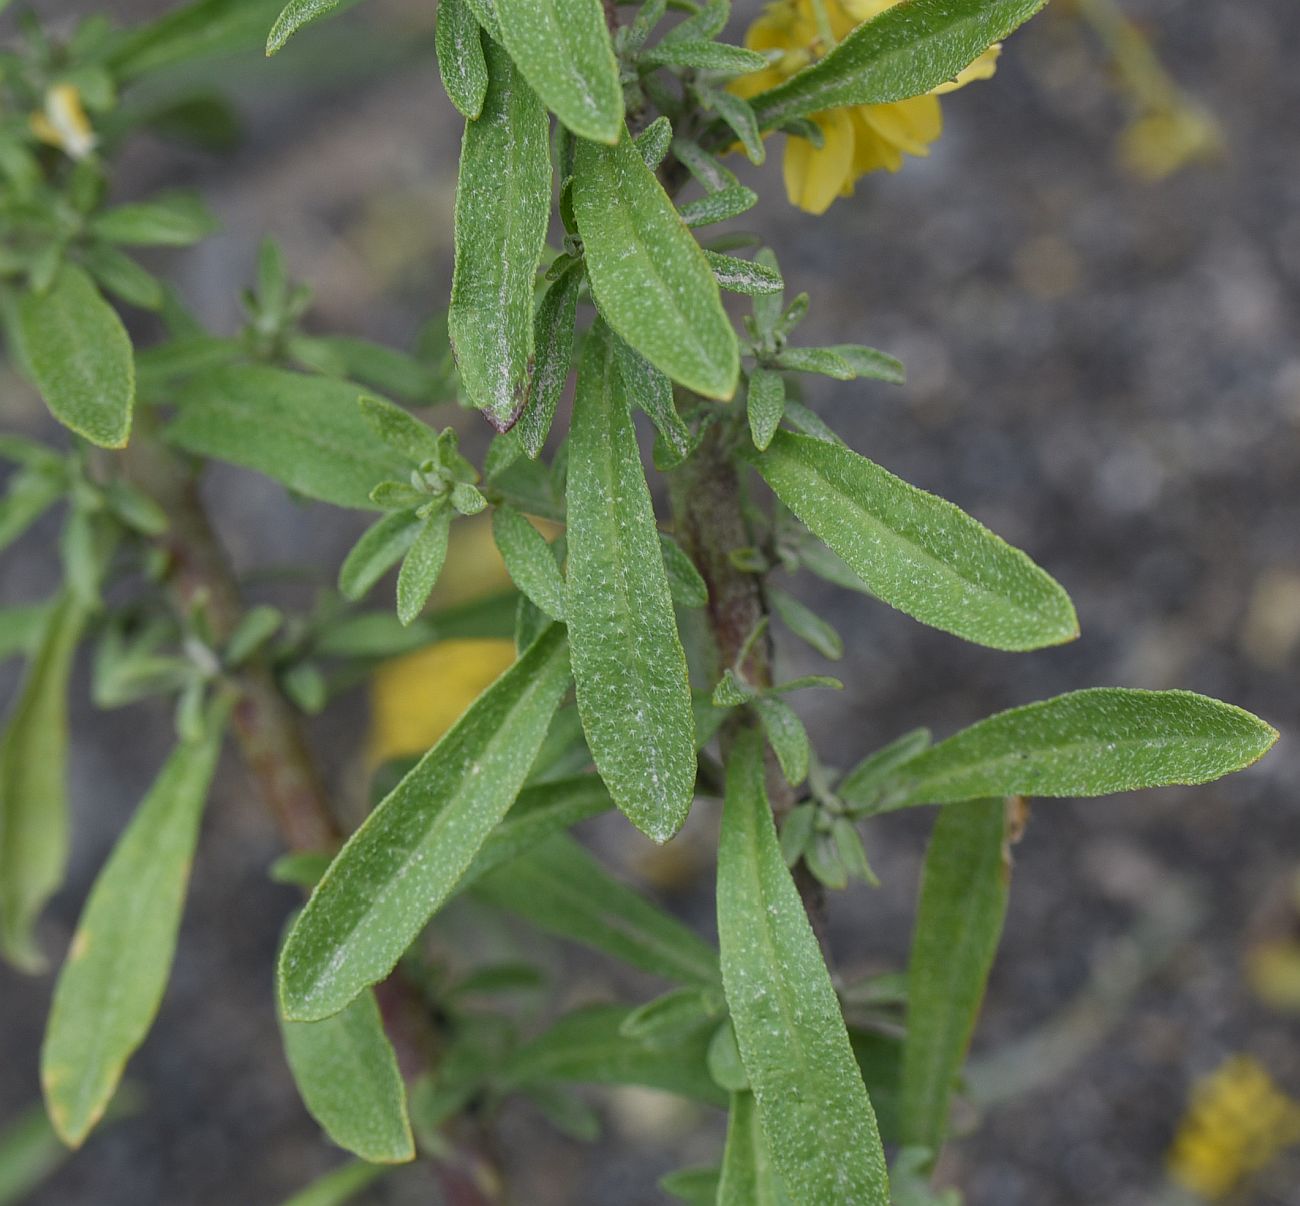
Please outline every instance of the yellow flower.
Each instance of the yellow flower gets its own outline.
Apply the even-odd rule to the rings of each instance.
[[[814,114],[811,118],[823,133],[824,145],[819,149],[803,138],[789,137],[784,158],[784,176],[789,202],[809,212],[823,214],[837,197],[852,195],[857,178],[878,169],[898,172],[905,154],[924,158],[943,128],[938,96],[972,81],[992,77],[1001,46],[994,45],[951,81],[924,95],[891,103],[845,107]],[[746,34],[746,46],[761,52],[781,52],[768,69],[736,79],[731,89],[746,98],[772,88],[829,51],[814,0],[777,0],[767,6]],[[898,0],[823,0],[831,35],[837,43],[856,27],[892,6]]]
[[[1168,1171],[1173,1181],[1200,1197],[1211,1201],[1226,1197],[1252,1174],[1266,1167],[1282,1150],[1300,1141],[1300,1106],[1278,1088],[1262,1065],[1251,1056],[1239,1055],[1230,1058],[1195,1086],[1191,1103],[1168,1154]]]
[[[62,150],[71,158],[82,159],[91,153],[97,143],[95,134],[83,107],[79,90],[74,86],[66,83],[53,86],[46,93],[43,110],[32,113],[29,122],[33,134],[43,142]]]

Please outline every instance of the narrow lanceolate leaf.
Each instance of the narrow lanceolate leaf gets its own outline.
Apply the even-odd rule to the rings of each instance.
[[[750,375],[747,392],[747,412],[752,439],[759,452],[767,450],[779,426],[785,410],[785,384],[780,374],[763,368],[755,368]]]
[[[67,854],[67,691],[72,659],[86,620],[86,608],[67,592],[51,609],[0,741],[0,954],[25,970],[38,970],[44,962],[32,939],[33,923],[47,899],[62,881]]]
[[[337,1145],[373,1163],[398,1163],[414,1159],[415,1151],[407,1110],[404,1084],[373,993],[366,990],[337,1015],[315,1022],[295,1022],[279,1017],[286,1058],[306,1109]]]
[[[538,308],[535,323],[535,366],[528,388],[527,400],[518,425],[524,450],[534,461],[540,455],[550,430],[558,403],[566,384],[572,360],[577,301],[583,276],[581,266],[575,263],[549,286]]]
[[[696,764],[691,700],[685,656],[677,630],[652,507],[629,410],[620,385],[610,333],[599,323],[588,337],[580,368],[571,429],[567,486],[569,559],[566,603],[579,710],[595,763],[618,807],[646,834],[661,843],[671,837],[685,820],[693,795]]]
[[[678,457],[685,457],[691,449],[692,434],[676,411],[672,384],[667,377],[621,339],[614,336],[614,350],[620,378],[630,404],[644,413],[651,419],[659,433]]]
[[[783,280],[778,272],[763,265],[706,249],[704,254],[718,284],[723,289],[744,295],[757,296],[779,293],[785,288]]]
[[[570,679],[563,627],[550,625],[513,667],[497,680],[380,804],[344,847],[318,886],[287,939],[280,960],[280,995],[286,1018],[311,1022],[338,1012],[367,986],[385,977],[432,914],[445,901],[491,831],[509,809],[527,775]]]
[[[1033,562],[953,504],[910,485],[843,446],[779,431],[764,454],[742,450],[783,503],[854,570],[877,597],[920,621],[981,645],[1008,650],[1028,650],[1072,640],[1079,633],[1074,609],[1063,589]]]
[[[739,185],[707,194],[681,207],[680,213],[687,225],[693,228],[718,223],[747,212],[757,203],[758,197],[751,189]]]
[[[764,1136],[788,1194],[798,1203],[851,1202],[887,1206],[889,1198],[885,1161],[874,1115],[849,1041],[837,997],[795,885],[781,855],[765,789],[762,750],[756,734],[746,730],[735,745],[729,765],[718,864],[717,909],[723,985],[741,1055],[756,1102]]]
[[[277,18],[268,36],[266,50],[268,57],[278,52],[297,31],[307,24],[339,7],[342,0],[289,0]]]
[[[905,380],[905,370],[901,361],[890,355],[873,348],[861,345],[844,344],[832,346],[826,350],[832,352],[852,367],[857,377],[879,380],[901,385]]]
[[[496,5],[496,0],[464,0],[485,31],[499,43],[502,39],[502,35]]]
[[[422,524],[413,511],[401,511],[383,517],[368,529],[352,548],[341,566],[339,576],[339,591],[345,598],[355,601],[363,597],[409,550]]]
[[[707,103],[739,139],[746,155],[753,164],[760,165],[765,161],[765,147],[756,115],[747,101],[726,91],[716,90],[708,94]]]
[[[762,70],[768,66],[768,60],[763,54],[740,47],[707,40],[665,40],[641,53],[641,61],[652,65],[694,69],[731,75],[742,75]]]
[[[452,511],[445,503],[423,519],[403,560],[397,583],[397,612],[399,620],[404,626],[412,623],[422,611],[436,583],[446,559]]]
[[[488,71],[482,45],[480,26],[465,0],[439,0],[436,21],[436,52],[441,78],[445,89],[454,106],[466,119],[477,119],[482,111],[488,84]]]
[[[576,148],[573,204],[596,305],[614,331],[671,379],[709,398],[728,399],[734,394],[739,374],[739,351],[735,333],[722,305],[710,265],[662,187],[629,137],[610,148],[582,140]]]
[[[554,552],[539,531],[519,512],[503,505],[493,511],[492,525],[495,542],[510,576],[522,593],[551,618],[561,620],[565,618],[564,596],[565,586]]]
[[[707,584],[686,552],[668,534],[660,533],[660,540],[671,597],[677,606],[694,609],[704,607],[708,601]]]
[[[766,736],[776,756],[785,778],[791,785],[798,785],[807,777],[811,754],[810,745],[806,730],[794,710],[783,700],[774,696],[756,698],[752,702],[762,724]]]
[[[462,146],[455,216],[455,265],[448,321],[449,331],[466,396],[500,431],[512,426],[524,405],[534,348],[534,282],[545,239],[551,200],[551,174],[548,115],[533,91],[519,75],[509,55],[492,41],[485,46],[490,79],[480,118],[467,123]]]
[[[721,1175],[716,1198],[717,1206],[789,1206],[789,1199],[785,1193],[767,1147],[752,1092],[743,1090],[732,1094]]]
[[[606,953],[644,971],[675,981],[712,986],[718,981],[718,957],[694,932],[606,872],[603,867],[574,840],[558,835],[479,881],[474,891],[498,907],[508,909],[538,927]]]
[[[98,876],[79,921],[57,982],[41,1055],[41,1079],[50,1119],[66,1143],[78,1147],[102,1116],[119,1083],[126,1062],[146,1036],[159,1007],[171,969],[201,817],[218,756],[230,704],[224,700],[212,706],[198,737],[175,748]]]
[[[345,382],[262,366],[242,365],[196,375],[177,394],[178,414],[166,431],[167,439],[195,454],[225,460],[265,474],[305,496],[346,507],[375,510],[369,493],[378,481],[409,476],[409,462],[372,432],[358,407],[358,388]]]
[[[661,115],[634,137],[634,142],[648,168],[652,171],[656,171],[666,156],[672,141],[672,126],[668,117]]]
[[[1000,797],[942,809],[936,822],[922,873],[920,900],[909,962],[907,1026],[903,1058],[902,1107],[902,1142],[938,1153],[946,1130],[949,1098],[964,1059],[1002,931],[1008,899],[1009,869],[1004,857],[1005,805]]]
[[[630,1084],[655,1088],[714,1105],[724,1105],[726,1098],[709,1077],[705,1067],[706,1029],[670,1048],[625,1035],[621,1029],[631,1010],[622,1005],[600,1005],[581,1009],[562,1017],[551,1029],[513,1054],[499,1075],[504,1087],[559,1083]]]
[[[750,100],[762,126],[767,130],[796,118],[842,106],[887,103],[919,95],[950,81],[992,44],[1004,38],[1045,5],[1047,0],[912,0],[907,4],[890,7],[849,34],[829,54],[776,87]]]
[[[118,206],[105,211],[91,220],[89,227],[92,234],[110,243],[132,246],[186,246],[202,240],[216,229],[216,221],[198,197],[188,194],[174,194],[149,201]]]
[[[503,41],[525,79],[565,126],[579,136],[609,144],[617,142],[623,130],[624,99],[622,87],[601,0],[495,0]]]
[[[1099,688],[1075,692],[999,713],[926,750],[905,763],[898,775],[898,788],[886,794],[885,809],[925,803],[948,803],[993,796],[1087,797],[1152,787],[1202,784],[1255,763],[1279,737],[1272,727],[1240,708],[1189,692]]]
[[[65,262],[46,291],[25,293],[18,303],[16,328],[21,354],[47,407],[62,424],[98,446],[122,448],[129,438],[135,389],[133,353],[128,335],[119,317],[83,270]]]

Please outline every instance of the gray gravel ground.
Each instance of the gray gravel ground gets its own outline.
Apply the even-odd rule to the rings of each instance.
[[[1008,928],[975,1049],[990,1060],[1082,1000],[1092,1004],[1129,974],[1134,928],[1170,891],[1187,893],[1202,918],[1123,999],[1112,1024],[1049,1079],[967,1119],[944,1167],[972,1206],[1142,1206],[1161,1197],[1163,1156],[1193,1082],[1231,1052],[1255,1053],[1289,1092],[1300,1097],[1300,1022],[1256,1004],[1241,978],[1244,951],[1298,860],[1300,557],[1300,11],[1291,0],[1132,0],[1174,72],[1226,127],[1228,161],[1150,186],[1116,168],[1112,143],[1125,115],[1099,59],[1070,23],[1050,13],[1010,43],[997,78],[947,102],[948,131],[930,159],[864,185],[821,220],[794,212],[775,196],[749,220],[780,253],[789,285],[815,295],[806,340],[871,342],[907,360],[908,387],[818,384],[807,395],[859,451],[961,504],[1048,566],[1076,598],[1085,636],[1064,649],[1014,657],[963,645],[866,600],[810,581],[798,586],[845,634],[844,695],[807,701],[806,715],[824,757],[840,766],[919,722],[944,734],[998,708],[1086,685],[1186,686],[1248,706],[1283,729],[1284,742],[1258,769],[1207,789],[1038,806],[1018,856]],[[249,124],[246,144],[228,160],[138,146],[123,169],[132,193],[179,182],[203,189],[226,231],[196,252],[167,260],[204,316],[226,327],[261,235],[281,237],[296,271],[317,284],[319,326],[401,342],[446,294],[457,127],[427,55],[409,50],[431,27],[430,7],[383,3],[352,16],[348,41],[324,34],[269,65],[251,59],[227,75]],[[156,1030],[130,1069],[150,1105],[91,1141],[32,1201],[40,1206],[271,1203],[335,1160],[298,1104],[279,1055],[268,990],[277,931],[293,895],[265,881],[276,838],[232,761],[210,807],[173,983]],[[507,1114],[501,1144],[521,1204],[661,1202],[652,1182],[684,1151],[688,1163],[714,1158],[718,1128],[637,1094],[602,1096],[613,1142],[598,1153],[554,1136],[524,1107]],[[46,947],[62,948],[92,875],[166,749],[170,718],[157,708],[98,715],[78,706],[73,781],[78,825],[69,884],[49,913]],[[353,519],[288,503],[274,485],[222,470],[209,486],[241,569],[306,561],[328,580],[356,528]],[[904,950],[927,819],[898,816],[867,834],[882,889],[850,891],[833,906],[833,946],[844,974],[897,966]],[[36,1052],[51,981],[0,973],[0,1122],[36,1098]],[[714,816],[707,807],[671,865],[607,826],[594,836],[634,872],[664,883],[667,902],[708,929]],[[48,526],[0,563],[0,598],[38,598],[51,574]],[[1233,1199],[1242,1206],[1300,1206],[1300,1164],[1293,1157]],[[319,731],[328,766],[347,785],[361,717],[357,707]],[[432,1201],[428,1174],[416,1169],[374,1191],[373,1201]],[[555,950],[573,994],[610,982],[608,969]],[[316,54],[334,56],[330,83],[298,90]],[[830,670],[817,656],[790,650],[790,673]],[[39,421],[29,398],[17,421]],[[758,176],[776,194],[778,168]]]

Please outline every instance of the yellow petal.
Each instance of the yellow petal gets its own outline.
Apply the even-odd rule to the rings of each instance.
[[[859,107],[858,112],[864,122],[873,128],[880,137],[903,153],[921,157],[928,155],[928,145],[939,137],[942,131],[942,115],[939,101],[933,95],[924,95],[897,102]]]
[[[434,744],[480,694],[515,661],[514,642],[502,639],[447,640],[385,663],[376,671],[371,684],[371,730],[368,745],[369,762],[374,767],[392,758],[423,754]]]
[[[932,95],[940,95],[954,91],[972,82],[991,78],[995,73],[998,58],[1001,52],[1001,43],[995,43],[957,75],[955,79],[944,83],[932,90]]]
[[[784,176],[788,198],[792,204],[813,214],[824,213],[846,184],[853,180],[854,130],[849,114],[844,110],[833,110],[813,116],[824,136],[824,146],[818,149],[805,139],[793,137],[787,139],[784,161]]]

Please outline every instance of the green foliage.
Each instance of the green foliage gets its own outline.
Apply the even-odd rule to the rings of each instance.
[[[41,1057],[41,1078],[50,1117],[62,1140],[78,1147],[106,1110],[129,1058],[145,1038],[162,999],[174,953],[200,821],[218,755],[231,700],[224,699],[211,706],[195,739],[181,743],[168,759],[95,882],[80,919],[56,985]]]
[[[122,322],[83,270],[64,263],[46,289],[26,292],[17,308],[16,330],[21,356],[50,411],[68,428],[95,444],[109,448],[124,447],[129,437],[135,393],[134,367],[130,342]]]
[[[312,1022],[340,1011],[366,987],[385,977],[433,913],[445,901],[489,834],[513,803],[570,679],[564,630],[553,624],[542,633],[524,656],[475,702],[465,715],[380,804],[335,859],[288,936],[280,960],[280,995],[285,1018]]]
[[[1004,802],[999,798],[944,808],[937,817],[922,873],[921,891],[908,975],[907,1031],[904,1045],[902,1079],[902,1123],[904,1143],[937,1153],[946,1131],[949,1095],[960,1071],[999,941],[1007,908],[1010,868],[1005,849]]]
[[[320,1021],[296,1022],[280,1018],[285,1054],[305,1106],[329,1137],[340,1146],[373,1163],[399,1163],[415,1159],[414,1142],[407,1113],[405,1088],[372,991],[364,991],[339,1013]]]
[[[1,432],[0,551],[20,542],[56,506],[62,585],[49,601],[0,609],[0,657],[26,662],[0,744],[0,951],[24,971],[42,966],[35,927],[67,861],[67,694],[77,645],[92,639],[91,703],[164,709],[180,740],[95,881],[55,988],[41,1064],[50,1127],[26,1122],[0,1138],[0,1200],[24,1193],[54,1163],[53,1134],[76,1146],[108,1108],[165,992],[205,799],[227,725],[291,846],[268,874],[311,893],[282,947],[275,992],[288,1065],[307,1109],[335,1143],[361,1157],[301,1190],[297,1206],[342,1202],[417,1149],[455,1170],[462,1112],[486,1129],[503,1100],[520,1094],[565,1135],[593,1140],[600,1120],[573,1085],[648,1086],[730,1114],[720,1166],[678,1171],[662,1184],[685,1201],[761,1206],[954,1202],[929,1184],[1007,907],[1006,796],[1082,796],[1215,779],[1262,757],[1278,734],[1248,712],[1190,693],[1089,689],[997,714],[935,745],[921,728],[867,755],[838,781],[793,702],[796,691],[843,686],[828,677],[774,678],[789,636],[835,660],[846,640],[779,577],[803,569],[968,641],[1004,651],[1033,651],[1077,636],[1074,606],[1050,575],[949,502],[910,486],[849,448],[801,391],[801,377],[902,384],[903,364],[867,344],[796,345],[810,296],[788,298],[776,253],[735,223],[760,201],[726,164],[734,151],[762,164],[770,130],[829,146],[819,116],[841,106],[889,103],[938,89],[1041,7],[1042,0],[907,0],[864,22],[779,86],[743,100],[728,82],[771,65],[771,56],[717,40],[731,17],[728,1],[442,0],[410,51],[432,58],[464,129],[456,192],[452,296],[407,350],[319,330],[308,286],[292,281],[276,244],[263,244],[239,331],[214,335],[184,307],[166,272],[216,225],[199,197],[135,194],[114,174],[122,149],[143,128],[222,149],[238,132],[224,99],[193,91],[195,66],[263,44],[269,54],[347,0],[194,0],[130,31],[91,16],[52,34],[25,17],[0,71],[0,318],[10,359],[63,426],[55,445]],[[207,461],[224,461],[278,481],[300,500],[378,513],[308,607],[245,605],[197,486]],[[364,821],[346,799],[326,799],[298,724],[390,659],[441,644],[437,687],[462,713],[425,754],[377,768]],[[922,804],[938,804],[907,969],[836,989],[805,904],[856,879],[875,885],[869,817]],[[657,843],[678,834],[697,796],[725,795],[717,857],[718,948],[619,876],[570,832],[614,808]],[[572,1009],[573,985],[522,959],[542,932],[668,982],[651,1000]],[[426,611],[462,518],[484,512],[512,585],[444,611]],[[462,665],[500,652],[475,638],[512,639],[519,656],[474,702],[451,698]],[[463,939],[505,913],[529,943],[502,957]],[[497,431],[480,466],[459,445],[477,421],[477,409]],[[378,677],[380,729],[394,719],[387,692],[416,662]],[[396,568],[396,599],[360,604]],[[749,298],[736,330],[721,291]],[[124,324],[117,303],[151,312]],[[305,566],[319,586],[336,567]],[[898,1150],[887,1177],[881,1138]]]
[[[875,1118],[854,1059],[836,995],[798,893],[781,856],[764,786],[761,753],[751,733],[739,740],[730,760],[718,861],[718,926],[724,989],[740,1051],[772,1158],[789,1192],[800,1202],[859,1201],[887,1206],[889,1197],[884,1158]]]
[[[600,325],[588,337],[580,367],[570,442],[567,492],[569,563],[566,604],[579,709],[591,754],[617,805],[648,837],[664,842],[681,827],[691,802],[695,775],[694,729],[686,661],[677,630],[651,503],[609,332]],[[644,741],[629,742],[630,732],[645,733]]]

